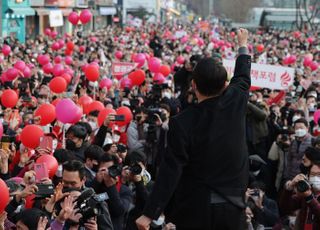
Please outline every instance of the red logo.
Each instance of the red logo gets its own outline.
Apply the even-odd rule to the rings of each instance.
[[[280,80],[281,78],[281,86],[285,88],[286,88],[288,87],[291,80],[291,78],[288,72],[286,70],[286,72],[282,74]]]

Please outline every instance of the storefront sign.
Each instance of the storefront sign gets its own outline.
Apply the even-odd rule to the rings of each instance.
[[[43,0],[30,0],[30,5],[33,6],[44,6],[45,1]]]
[[[113,5],[113,0],[96,0],[95,3],[96,1],[96,5],[111,6]]]
[[[61,10],[51,10],[49,14],[50,27],[58,27],[63,26],[63,15]]]
[[[75,0],[45,0],[45,6],[52,6],[67,7],[74,7],[75,5]]]

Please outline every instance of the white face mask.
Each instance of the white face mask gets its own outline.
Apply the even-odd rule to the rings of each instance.
[[[309,179],[310,184],[311,184],[313,189],[317,191],[320,191],[320,177],[318,176],[310,176]]]
[[[299,116],[297,115],[294,115],[292,119],[292,121],[293,123],[302,117]]]
[[[63,167],[62,165],[59,165],[57,170],[55,174],[57,177],[61,178],[62,177]]]
[[[169,99],[171,99],[172,95],[170,92],[164,92],[163,95],[163,97],[165,97]]]
[[[118,135],[113,135],[113,141],[114,143],[118,143],[120,139],[120,136]]]
[[[97,126],[96,122],[92,121],[90,121],[88,122],[94,132],[97,128]]]
[[[299,129],[295,130],[295,136],[298,137],[303,137],[307,134],[307,130],[305,129]]]
[[[112,144],[113,142],[112,138],[110,134],[111,133],[107,133],[103,146],[107,144]]]

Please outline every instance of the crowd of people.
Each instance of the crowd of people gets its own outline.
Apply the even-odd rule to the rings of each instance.
[[[11,106],[2,103],[0,114],[3,128],[0,153],[1,179],[5,181],[10,193],[10,199],[0,216],[0,229],[80,229],[116,229],[137,229],[135,221],[141,216],[158,175],[160,165],[168,145],[169,120],[198,102],[191,84],[194,70],[202,59],[211,57],[219,63],[224,59],[236,59],[238,46],[236,30],[217,24],[201,22],[194,24],[144,24],[139,27],[125,27],[109,26],[99,31],[82,31],[76,28],[72,35],[40,35],[22,44],[12,37],[4,38],[3,46],[9,46],[11,51],[8,55],[0,54],[1,93],[8,89],[15,91],[19,97],[17,103]],[[245,196],[246,229],[308,229],[320,229],[320,138],[316,138],[320,132],[319,117],[313,115],[317,113],[320,94],[320,44],[319,32],[305,31],[285,31],[269,28],[249,32],[248,49],[254,63],[262,61],[266,64],[289,66],[295,69],[294,84],[284,91],[265,88],[251,88],[246,116],[246,138],[249,168],[248,187]],[[37,110],[44,104],[56,105],[65,98],[72,100],[82,111],[76,122],[64,122],[58,117],[43,126],[45,114],[37,115]],[[128,73],[122,76],[115,76],[111,67],[117,62],[129,62],[134,63],[138,54],[144,54],[145,60],[139,67],[146,75],[138,85],[128,80]],[[50,82],[58,76],[39,63],[39,56],[47,54],[51,63],[60,64],[65,68],[61,73],[71,75],[65,92],[55,93]],[[24,145],[21,137],[24,129],[31,125],[40,125],[44,135],[38,145],[33,148]],[[147,61],[156,56],[164,65],[170,67],[170,72],[155,79],[156,72],[150,69]],[[168,221],[164,213],[151,223],[151,229],[176,229],[175,224]],[[7,73],[19,61],[23,61],[31,72],[24,75],[23,71],[10,80]],[[84,68],[93,63],[98,65],[99,81],[89,81]],[[98,116],[104,110],[119,110],[127,107],[126,113],[111,113],[107,116]],[[56,159],[56,167],[51,168],[52,158],[40,165],[38,159],[48,155]],[[286,57],[294,54],[297,58],[288,64]],[[90,105],[94,102],[102,102],[103,108]],[[98,84],[109,78],[111,85]],[[57,49],[52,45],[59,40],[61,47]],[[305,61],[306,57],[312,60],[312,65]],[[211,152],[215,155],[215,145]],[[72,56],[72,61],[65,61]],[[30,137],[36,134],[29,132]]]

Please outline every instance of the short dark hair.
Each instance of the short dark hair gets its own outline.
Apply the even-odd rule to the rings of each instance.
[[[113,164],[118,164],[118,160],[116,156],[108,154],[104,154],[100,157],[99,161],[99,165],[100,165],[107,162],[111,162],[111,161],[115,163]]]
[[[89,123],[87,122],[79,122],[75,124],[83,127],[86,129],[87,135],[90,135],[92,133],[92,129]]]
[[[41,210],[36,208],[32,208],[30,209],[26,209],[21,212],[17,215],[17,222],[20,221],[30,229],[37,229],[39,219],[42,217],[46,216],[46,214]],[[47,223],[47,227],[49,227],[48,225]]]
[[[137,150],[134,151],[127,155],[126,160],[125,158],[125,162],[127,165],[131,165],[137,162],[143,162],[141,163],[146,164],[147,160],[147,157],[145,153],[141,151]]]
[[[99,110],[94,110],[90,112],[89,115],[89,116],[98,117],[99,113]]]
[[[86,173],[86,171],[85,167],[83,163],[77,160],[70,160],[72,161],[68,161],[63,164],[63,171],[65,171],[65,170],[69,172],[79,172],[79,176],[81,180],[85,177]]]
[[[62,164],[68,161],[74,160],[76,159],[73,152],[69,150],[65,149],[56,149],[53,154],[53,156],[57,159],[58,163]]]
[[[68,129],[66,134],[72,133],[74,136],[83,140],[86,138],[87,134],[87,129],[81,125],[73,125]]]
[[[197,89],[202,95],[207,96],[211,96],[216,95],[220,93],[224,87],[227,80],[227,72],[225,68],[220,64],[216,62],[213,58],[203,58],[195,67],[193,71],[193,79],[197,87]]]
[[[294,126],[295,125],[298,123],[302,123],[307,127],[309,127],[309,125],[308,121],[304,118],[300,118],[294,122]]]
[[[302,116],[300,117],[305,117],[305,114],[303,110],[296,110],[295,109],[294,114],[298,114]]]
[[[88,146],[84,152],[85,160],[89,159],[96,160],[98,161],[101,157],[101,156],[105,154],[104,150],[99,146],[97,145],[91,145],[89,146]]]

